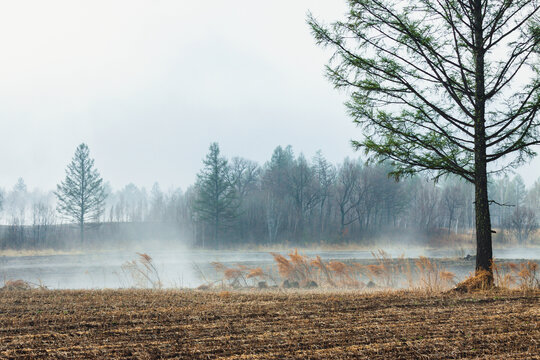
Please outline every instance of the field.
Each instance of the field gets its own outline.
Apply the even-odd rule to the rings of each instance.
[[[321,359],[392,359],[440,359],[463,358],[508,359],[540,359],[540,290],[466,294],[446,294],[430,295],[420,292],[386,292],[364,293],[354,291],[338,292],[310,291],[281,291],[277,290],[228,292],[166,290],[113,290],[85,291],[9,290],[0,292],[0,358],[62,358],[66,359],[89,358],[103,359],[107,358],[264,359],[300,358]]]

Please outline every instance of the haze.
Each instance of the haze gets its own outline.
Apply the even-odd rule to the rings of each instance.
[[[320,148],[329,158],[337,161],[352,152],[348,142],[353,126],[346,116],[342,104],[344,97],[336,93],[321,74],[328,55],[315,46],[304,20],[308,9],[335,17],[344,11],[343,4],[329,5],[322,1],[268,2],[239,1],[235,2],[140,1],[92,2],[67,1],[4,3],[0,15],[0,42],[4,56],[0,60],[0,116],[5,124],[0,149],[0,186],[11,188],[19,176],[31,187],[53,188],[64,175],[64,170],[78,143],[87,142],[102,176],[116,188],[132,182],[149,187],[157,180],[165,187],[172,185],[186,187],[192,182],[211,141],[219,141],[225,155],[239,155],[261,161],[267,159],[277,144],[290,144],[310,155]]]
[[[311,156],[320,149],[331,162],[338,162],[353,153],[349,141],[360,134],[346,115],[343,103],[346,95],[337,93],[322,75],[329,55],[315,45],[305,21],[307,10],[326,19],[337,19],[346,11],[344,2],[304,1],[256,1],[188,1],[29,1],[3,2],[0,13],[0,44],[3,55],[0,59],[0,117],[4,125],[0,146],[0,187],[11,188],[19,176],[23,177],[29,188],[53,189],[64,176],[64,170],[78,144],[86,141],[104,179],[117,189],[131,182],[148,187],[156,180],[165,188],[179,186],[185,188],[193,183],[210,142],[218,141],[225,156],[243,156],[259,162],[265,161],[277,145],[293,145],[296,151]],[[539,159],[519,171],[529,185],[540,176]]]

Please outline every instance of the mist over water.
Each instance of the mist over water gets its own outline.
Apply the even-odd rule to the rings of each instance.
[[[50,289],[76,289],[131,288],[137,285],[128,271],[121,266],[139,257],[135,251],[94,252],[72,255],[20,256],[0,256],[0,276],[3,281],[21,279],[34,284],[40,284]],[[244,251],[198,250],[183,248],[166,249],[160,248],[141,251],[151,256],[164,288],[194,288],[208,281],[220,279],[211,262],[220,262],[229,268],[239,264],[255,267],[272,268],[274,264],[272,255],[265,251]],[[474,261],[465,262],[459,261],[463,254],[463,250],[448,249],[399,248],[398,247],[384,249],[393,259],[402,255],[406,258],[414,259],[420,256],[436,259],[452,258],[456,260],[455,264],[448,266],[447,270],[454,272],[458,278],[462,278],[474,269]],[[326,250],[307,250],[299,252],[313,259],[317,254],[324,260],[350,260],[362,263],[374,260],[371,251],[365,250],[330,251]],[[540,248],[517,248],[494,249],[495,259],[540,260]],[[278,253],[287,254],[290,250],[284,250]],[[473,253],[465,251],[465,255]]]
[[[1,118],[9,119],[0,148],[0,281],[19,279],[53,288],[129,288],[137,285],[128,267],[147,253],[164,287],[195,287],[218,276],[211,263],[275,267],[271,253],[196,249],[282,248],[285,255],[296,245],[313,249],[302,252],[309,257],[321,256],[324,260],[374,261],[371,251],[340,251],[316,250],[317,246],[330,248],[352,245],[383,249],[393,258],[456,258],[456,275],[473,270],[474,260],[463,258],[476,252],[461,247],[475,244],[477,191],[472,185],[487,175],[469,171],[469,162],[478,149],[438,142],[437,138],[478,145],[477,139],[451,120],[463,115],[471,129],[485,121],[488,171],[490,183],[485,187],[491,206],[481,210],[491,216],[492,243],[507,248],[494,250],[496,259],[540,259],[540,157],[515,173],[499,174],[498,168],[513,167],[513,152],[536,144],[537,114],[535,104],[526,102],[511,110],[533,75],[536,52],[507,50],[536,43],[533,32],[525,43],[511,38],[516,27],[486,48],[486,84],[500,84],[481,97],[491,112],[486,119],[476,103],[454,106],[455,96],[435,95],[440,86],[422,78],[440,79],[439,74],[415,77],[416,65],[396,81],[400,84],[411,75],[431,100],[419,96],[418,103],[437,108],[447,116],[424,116],[432,125],[416,127],[414,120],[405,135],[378,120],[369,125],[368,107],[406,119],[419,109],[412,91],[406,101],[385,101],[391,92],[403,100],[401,89],[366,87],[367,95],[353,96],[349,107],[342,104],[352,94],[335,92],[332,86],[353,74],[360,83],[366,70],[369,84],[380,70],[339,65],[342,46],[353,46],[355,34],[335,49],[321,23],[350,13],[349,5],[317,1],[242,2],[241,11],[221,1],[191,3],[165,0],[157,2],[90,3],[83,7],[67,0],[56,6],[39,2],[30,7],[13,1],[0,14],[2,33],[10,34],[2,44],[6,56],[0,58]],[[425,135],[418,148],[403,153],[399,145],[419,140],[408,131]],[[391,162],[374,162],[376,153],[406,165],[404,173]],[[330,57],[332,61],[331,83],[321,74]],[[447,71],[462,73],[461,61],[449,61]],[[372,151],[361,156],[351,145],[352,140]],[[528,4],[511,13],[509,20],[523,12],[537,10]],[[450,93],[458,94],[468,88],[466,79]],[[10,252],[27,251],[35,256],[1,256]],[[424,157],[438,147],[435,165]],[[377,48],[367,52],[386,65]],[[400,64],[404,58],[391,50],[387,54]],[[477,50],[461,44],[464,54],[478,54]],[[372,141],[386,151],[373,153]],[[502,22],[491,37],[511,23]],[[44,248],[59,252],[38,256]],[[375,82],[394,81],[384,75]],[[393,44],[393,35],[380,43]],[[523,115],[527,121],[511,125]],[[356,44],[369,51],[369,43]],[[401,42],[390,47],[399,52]],[[401,63],[403,70],[414,63]],[[456,56],[450,46],[447,56]],[[528,122],[523,134],[518,130]],[[434,167],[435,173],[422,171]]]

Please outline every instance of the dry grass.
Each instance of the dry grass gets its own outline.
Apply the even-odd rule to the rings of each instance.
[[[442,268],[435,262],[425,257],[421,256],[415,263],[419,278],[420,288],[432,293],[433,292],[439,292],[452,287],[455,283],[455,274]]]
[[[223,275],[221,280],[205,284],[204,288],[209,290],[215,283],[220,281],[223,287],[242,288],[256,287],[255,281],[249,283],[248,279],[270,279],[274,285],[295,283],[300,287],[321,287],[327,289],[363,289],[367,287],[375,289],[397,289],[421,290],[430,293],[438,293],[455,287],[457,282],[456,275],[446,269],[441,261],[430,259],[422,256],[417,259],[406,259],[403,255],[394,259],[388,254],[382,250],[372,252],[373,260],[371,264],[361,264],[356,262],[324,261],[318,256],[311,258],[300,253],[295,249],[286,256],[278,253],[271,253],[275,262],[275,271],[268,269],[264,271],[261,267],[251,268],[241,265],[234,267],[227,267],[220,263],[213,263],[215,270]],[[501,265],[494,263],[493,268],[495,285],[501,288],[518,288],[523,290],[540,288],[538,276],[538,264],[532,261],[520,264],[505,263]],[[484,290],[491,286],[484,277],[471,275],[457,286],[459,291]],[[275,279],[273,273],[280,278]]]
[[[6,280],[4,286],[0,289],[5,290],[28,290],[32,289],[32,288],[31,284],[23,280],[18,279],[20,280]]]
[[[45,286],[41,283],[38,284],[19,279],[15,280],[6,280],[3,285],[0,289],[1,291],[12,290],[29,290],[34,289],[47,290],[47,287]]]
[[[472,292],[477,291],[488,290],[492,288],[493,284],[493,280],[490,273],[485,270],[481,270],[473,274],[468,277],[457,285],[453,290],[457,292]]]
[[[339,261],[324,262],[318,255],[313,260],[301,254],[296,250],[288,254],[290,259],[280,254],[272,253],[277,266],[278,273],[282,279],[297,281],[301,284],[311,281],[315,281],[321,286],[331,288],[364,288],[367,281],[377,284],[377,288],[390,289],[398,287],[412,289],[421,289],[431,292],[438,292],[449,288],[455,285],[455,274],[446,270],[436,262],[422,256],[417,260],[405,259],[403,255],[396,259],[392,259],[390,255],[382,250],[372,253],[374,260],[373,264],[363,265],[359,263],[347,263]]]
[[[312,261],[306,256],[298,253],[298,249],[296,249],[288,254],[289,259],[282,255],[277,253],[271,253],[277,265],[279,276],[285,280],[294,281],[304,284],[314,281],[314,277]]]
[[[540,317],[539,291],[521,292],[484,292],[472,294],[441,294],[427,297],[424,292],[382,292],[367,294],[355,291],[341,292],[302,291],[285,293],[276,291],[252,292],[223,291],[219,292],[144,290],[90,291],[3,291],[0,296],[0,358],[55,359],[145,359],[168,358],[193,359],[396,359],[449,359],[539,359]]]
[[[122,266],[122,270],[125,276],[133,281],[132,286],[138,288],[151,288],[158,289],[162,288],[162,283],[160,279],[158,270],[153,263],[153,259],[146,253],[135,253],[138,255],[138,259],[126,262]]]
[[[512,262],[503,264],[499,264],[496,262],[492,262],[492,268],[495,284],[500,287],[507,288],[517,287],[523,290],[536,288],[540,288],[540,281],[538,277],[539,264],[533,261],[526,261],[528,262],[516,264]]]

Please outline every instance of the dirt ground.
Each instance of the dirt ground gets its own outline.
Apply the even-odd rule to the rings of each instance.
[[[62,291],[26,290],[28,291],[0,291],[0,358],[126,359],[131,358],[151,359],[164,358],[203,359],[437,359],[469,358],[473,359],[540,359],[540,291],[495,293],[430,295],[415,292],[367,293],[353,292],[282,292],[276,291],[250,292],[156,291],[142,290]]]

